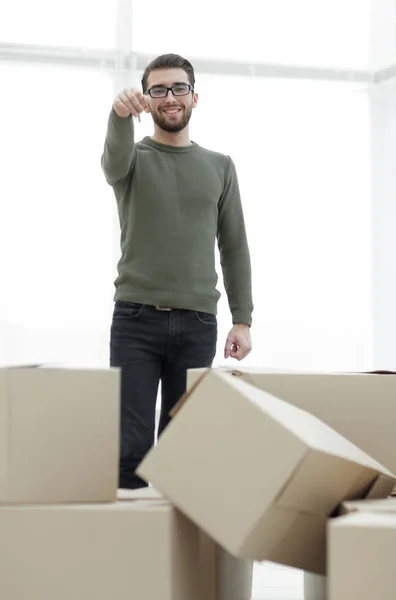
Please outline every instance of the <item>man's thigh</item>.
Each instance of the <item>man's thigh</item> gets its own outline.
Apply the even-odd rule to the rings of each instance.
[[[217,319],[214,315],[192,311],[183,311],[180,323],[179,337],[175,340],[174,347],[163,366],[162,375],[162,402],[161,417],[159,427],[159,435],[170,421],[169,415],[170,411],[186,390],[187,369],[208,367],[212,365],[216,353],[217,339]]]
[[[149,319],[145,313],[145,307],[132,303],[116,303],[111,330],[110,351],[110,366],[121,368],[120,463],[121,480],[133,479],[134,471],[154,442],[156,401],[162,365],[161,347],[156,323]]]

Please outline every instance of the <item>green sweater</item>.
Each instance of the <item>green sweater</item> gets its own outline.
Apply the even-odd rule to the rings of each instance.
[[[218,278],[215,269],[215,242],[217,238],[225,287],[234,324],[241,323],[251,324],[252,305],[250,259],[235,166],[228,156],[205,149],[194,143],[185,147],[177,147],[160,144],[147,137],[135,144],[132,118],[119,118],[113,109],[110,114],[102,161],[102,167],[107,181],[113,188],[117,202],[121,233],[121,256],[118,266],[115,299],[147,304],[194,310],[216,314],[220,295],[216,288]]]

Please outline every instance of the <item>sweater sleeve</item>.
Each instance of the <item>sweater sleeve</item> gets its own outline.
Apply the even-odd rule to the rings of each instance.
[[[235,166],[230,157],[226,176],[224,190],[219,202],[218,227],[217,238],[224,283],[232,316],[233,324],[246,324],[251,325],[253,309],[251,275],[251,265],[243,212]]]
[[[120,118],[112,108],[108,121],[108,126],[105,140],[104,149],[101,160],[101,164],[105,175],[106,181],[113,186],[123,179],[133,170],[136,158],[136,149],[134,141],[134,127],[132,117]]]

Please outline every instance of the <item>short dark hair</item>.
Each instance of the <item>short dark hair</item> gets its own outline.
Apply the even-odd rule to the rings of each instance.
[[[189,83],[194,89],[195,79],[194,69],[191,63],[186,59],[179,55],[173,54],[165,54],[156,58],[149,63],[145,70],[141,81],[144,94],[147,90],[147,81],[150,73],[155,70],[163,69],[180,68],[184,70],[188,76]]]

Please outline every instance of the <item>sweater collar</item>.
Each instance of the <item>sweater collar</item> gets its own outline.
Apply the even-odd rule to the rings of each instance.
[[[142,143],[146,144],[160,151],[166,152],[183,153],[189,152],[193,151],[198,148],[198,144],[194,142],[187,146],[174,146],[160,143],[155,141],[149,137],[142,138]]]

